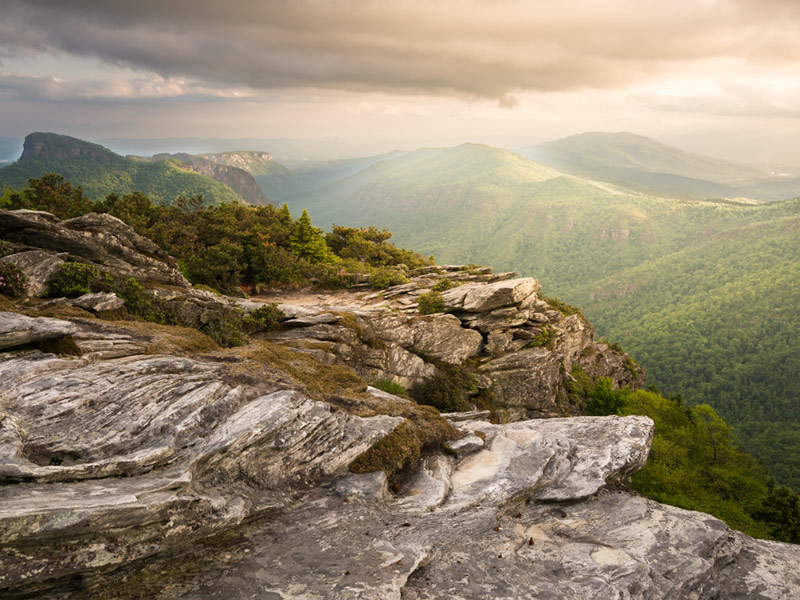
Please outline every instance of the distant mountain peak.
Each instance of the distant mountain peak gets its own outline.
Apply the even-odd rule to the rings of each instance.
[[[49,159],[62,159],[83,157],[98,160],[107,160],[118,156],[103,146],[65,135],[47,132],[34,132],[25,137],[23,148],[23,152],[19,160],[24,160],[36,158]]]

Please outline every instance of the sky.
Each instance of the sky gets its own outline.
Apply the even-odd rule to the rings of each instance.
[[[800,0],[335,0],[3,0],[0,15],[0,137],[22,137],[32,131],[53,131],[95,141],[113,138],[346,139],[371,151],[473,141],[518,148],[585,131],[631,131],[691,150],[734,159],[791,164],[800,142]]]

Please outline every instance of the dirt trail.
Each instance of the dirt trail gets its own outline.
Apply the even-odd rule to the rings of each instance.
[[[385,302],[381,295],[369,290],[360,290],[356,291],[346,290],[322,291],[309,288],[303,288],[296,290],[290,290],[274,291],[252,296],[251,300],[263,302],[272,302],[280,304],[289,304],[301,306],[331,306],[356,309],[375,306]]]

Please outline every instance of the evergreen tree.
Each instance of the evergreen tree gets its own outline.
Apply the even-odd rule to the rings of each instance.
[[[293,252],[299,256],[313,263],[328,263],[333,262],[335,258],[333,253],[327,245],[320,229],[313,226],[308,212],[304,209],[302,214],[295,224],[295,229],[290,239],[290,247]]]

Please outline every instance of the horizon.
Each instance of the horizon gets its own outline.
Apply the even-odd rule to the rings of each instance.
[[[663,0],[641,5],[622,0],[582,0],[568,9],[543,2],[510,1],[488,5],[477,0],[354,2],[343,5],[331,2],[231,2],[222,7],[211,1],[158,3],[93,2],[82,0],[65,4],[44,0],[9,0],[0,25],[0,129],[5,137],[20,138],[32,131],[53,131],[88,140],[174,139],[347,140],[349,156],[382,153],[395,148],[452,146],[467,140],[510,149],[522,148],[588,131],[630,131],[694,153],[777,168],[797,164],[796,149],[800,144],[800,47],[800,5],[782,0],[765,3],[752,0],[690,0],[678,6]]]
[[[474,140],[453,140],[437,144],[398,144],[396,140],[360,137],[300,138],[228,138],[174,137],[152,138],[148,137],[91,139],[55,131],[32,131],[20,138],[0,138],[0,163],[14,163],[20,158],[25,137],[34,133],[54,134],[100,145],[119,155],[149,157],[165,153],[183,153],[195,155],[232,152],[268,152],[278,162],[294,163],[303,161],[318,162],[367,158],[398,152],[406,153],[424,149],[449,149],[465,144],[483,145],[517,154],[544,144],[586,135],[631,135],[648,139],[686,153],[692,153],[719,160],[725,160],[745,166],[747,161],[709,154],[667,143],[652,137],[629,131],[584,131],[526,146],[507,146]],[[798,167],[800,163],[776,165],[782,168]]]

